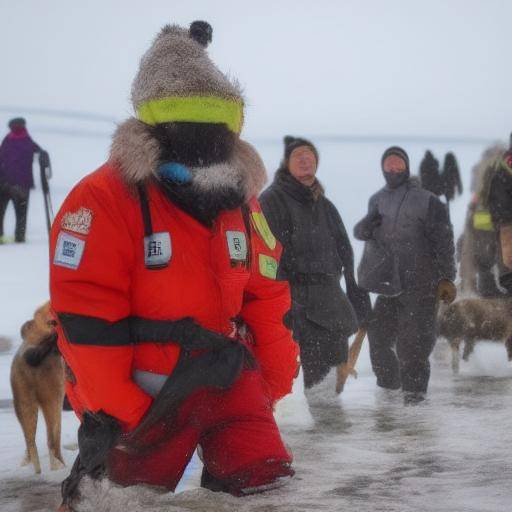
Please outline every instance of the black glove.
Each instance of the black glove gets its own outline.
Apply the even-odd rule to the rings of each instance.
[[[379,227],[382,223],[382,215],[377,211],[375,211],[370,213],[366,216],[355,226],[354,231],[354,236],[360,240],[367,241],[372,239],[374,230]]]
[[[512,294],[512,272],[510,272],[500,276],[499,281],[500,286],[504,288],[507,292],[507,295],[511,296]]]
[[[104,463],[110,451],[117,443],[121,434],[121,426],[117,419],[101,411],[94,413],[86,411],[83,415],[81,424],[78,430],[78,438],[79,452],[81,463],[88,473]]]
[[[355,310],[358,322],[360,328],[365,327],[370,317],[372,309],[369,293],[358,286],[353,273],[349,273],[345,272],[345,277],[347,293],[348,298],[354,309]]]

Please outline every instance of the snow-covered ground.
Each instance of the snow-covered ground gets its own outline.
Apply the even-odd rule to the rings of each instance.
[[[358,364],[359,380],[349,380],[341,399],[309,411],[298,379],[293,394],[280,403],[276,414],[286,441],[294,452],[296,476],[287,486],[267,494],[240,499],[199,489],[200,462],[195,457],[189,466],[176,494],[157,495],[145,489],[96,489],[94,495],[98,502],[87,504],[87,510],[121,511],[222,511],[233,510],[266,512],[281,511],[425,511],[504,512],[512,509],[512,414],[512,370],[508,367],[504,348],[496,344],[479,344],[469,363],[463,363],[459,377],[452,378],[447,345],[440,341],[432,358],[433,370],[428,401],[418,406],[405,406],[400,393],[376,389],[365,346]],[[59,487],[76,455],[75,451],[63,449],[68,469],[49,472],[44,423],[40,418],[38,442],[43,468],[41,476],[35,476],[30,467],[19,468],[24,449],[23,438],[12,407],[9,374],[10,361],[20,341],[18,328],[48,296],[47,238],[40,189],[32,193],[27,244],[0,246],[0,335],[12,339],[11,348],[0,342],[0,508],[2,512],[55,510],[59,500]],[[368,197],[383,184],[378,162],[386,143],[319,144],[321,158],[319,176],[340,211],[349,231],[365,212]],[[55,208],[79,178],[102,163],[108,147],[108,139],[83,139],[34,133],[34,138],[51,152],[54,169],[52,188]],[[441,160],[447,150],[455,151],[463,172],[465,184],[469,184],[469,170],[484,148],[476,145],[448,146],[437,144],[430,146]],[[275,169],[282,154],[281,142],[255,142],[269,169]],[[63,445],[71,448],[76,440],[77,420],[69,411],[63,418]],[[452,218],[458,234],[462,226],[467,196],[452,206]],[[405,144],[415,170],[427,145]],[[7,231],[13,224],[13,215],[10,209],[6,222]],[[361,253],[361,244],[355,243],[356,256]]]

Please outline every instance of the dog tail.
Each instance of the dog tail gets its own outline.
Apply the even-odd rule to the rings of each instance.
[[[36,367],[40,366],[47,356],[57,350],[57,333],[52,333],[39,345],[28,349],[24,352],[23,357],[25,361],[28,365],[32,367]]]

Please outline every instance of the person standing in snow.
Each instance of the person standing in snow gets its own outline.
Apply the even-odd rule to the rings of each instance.
[[[284,157],[272,183],[260,196],[261,205],[272,231],[282,244],[284,250],[278,277],[291,283],[292,307],[290,319],[294,335],[300,346],[304,383],[308,396],[308,390],[321,382],[333,367],[347,361],[348,349],[348,337],[363,324],[371,309],[369,295],[358,287],[354,275],[353,251],[342,220],[336,208],[326,197],[322,186],[316,176],[319,162],[319,156],[316,147],[306,139],[287,136],[284,140]],[[341,289],[340,280],[344,274],[347,294]]]
[[[276,278],[281,247],[271,233],[261,229],[265,222],[257,198],[267,175],[257,151],[241,139],[244,103],[238,84],[231,82],[211,61],[205,49],[212,40],[212,26],[200,20],[187,27],[165,25],[143,58],[132,86],[132,101],[136,115],[117,127],[108,162],[79,182],[66,198],[51,228],[50,300],[58,322],[59,347],[68,369],[65,393],[81,421],[78,438],[80,455],[63,487],[64,509],[73,505],[82,474],[105,478],[124,486],[144,483],[173,491],[199,444],[204,464],[201,485],[206,488],[241,496],[275,487],[294,474],[291,455],[282,440],[272,412],[275,402],[290,392],[298,367],[298,348],[282,319],[290,307],[289,286]]]
[[[27,217],[30,189],[34,188],[34,181],[32,171],[33,155],[41,151],[40,147],[32,140],[26,128],[26,121],[22,118],[13,118],[8,124],[10,132],[4,139],[0,147],[0,243],[4,242],[4,217],[9,201],[13,202],[16,217],[15,242],[21,243],[25,241]]]
[[[506,289],[508,294],[512,295],[512,135],[511,133],[509,149],[504,154],[497,159],[491,181],[488,199],[488,205],[493,223],[498,233],[502,267],[500,270],[500,284]]]
[[[465,293],[476,293],[485,297],[497,297],[502,294],[496,283],[495,267],[499,267],[499,252],[498,235],[489,210],[489,195],[492,179],[496,171],[496,162],[502,157],[506,150],[506,145],[494,144],[484,151],[480,160],[472,169],[471,191],[473,192],[466,216],[466,226],[457,243],[457,250],[460,261],[459,271],[461,291]]]
[[[432,193],[420,187],[416,180],[410,178],[408,154],[400,147],[391,147],[384,152],[380,163],[387,185],[370,198],[367,215],[354,227],[354,237],[365,242],[364,253],[358,269],[359,283],[363,288],[378,295],[368,327],[371,360],[378,386],[391,389],[402,389],[412,400],[421,399],[427,390],[430,374],[429,356],[433,349],[435,341],[435,320],[438,299],[450,304],[456,298],[453,231],[446,206]]]

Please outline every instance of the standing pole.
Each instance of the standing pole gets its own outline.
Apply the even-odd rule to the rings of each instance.
[[[54,217],[49,186],[49,180],[52,176],[52,171],[50,159],[48,152],[42,149],[39,154],[40,177],[43,195],[45,210],[46,219],[48,234],[50,233],[51,225]]]

